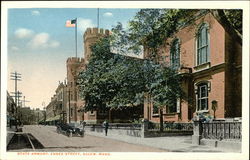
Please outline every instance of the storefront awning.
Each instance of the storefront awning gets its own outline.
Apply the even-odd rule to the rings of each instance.
[[[45,120],[48,121],[52,121],[59,120],[60,119],[60,115],[56,115],[55,117],[51,117]]]

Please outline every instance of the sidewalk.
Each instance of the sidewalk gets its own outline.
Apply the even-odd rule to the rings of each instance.
[[[110,135],[109,132],[107,136],[105,136],[105,133],[95,132],[86,132],[85,134],[93,136],[96,136],[111,139],[117,140],[125,142],[134,144],[138,144],[146,146],[153,147],[166,150],[170,152],[236,152],[234,151],[227,150],[223,148],[218,148],[202,145],[193,145],[192,142],[192,136],[180,136],[162,137],[144,138],[128,136],[126,135],[120,135],[114,134]]]

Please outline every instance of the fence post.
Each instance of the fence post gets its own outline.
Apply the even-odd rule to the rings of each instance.
[[[149,131],[148,130],[148,120],[147,119],[143,119],[142,121],[141,128],[141,138],[145,138],[145,132]]]
[[[199,145],[200,145],[200,141],[202,137],[202,121],[198,120],[194,120],[193,123],[193,131],[192,140],[192,144]]]

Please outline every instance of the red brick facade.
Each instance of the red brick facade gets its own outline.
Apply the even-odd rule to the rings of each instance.
[[[180,48],[179,52],[180,56],[180,65],[178,69],[179,72],[182,76],[182,81],[183,89],[188,96],[189,101],[182,99],[176,113],[166,113],[166,109],[164,109],[164,121],[179,121],[188,122],[197,113],[205,113],[203,114],[214,116],[214,112],[212,109],[212,101],[216,99],[218,108],[215,112],[216,118],[237,117],[241,117],[241,86],[242,74],[241,69],[242,59],[242,50],[241,45],[234,41],[211,14],[206,14],[195,21],[195,24],[181,28],[173,37],[166,40],[166,45],[162,46],[160,52],[163,57],[166,57],[164,61],[170,64],[170,51],[171,45],[167,45],[167,43],[171,44],[174,39],[178,39],[180,44]],[[197,44],[199,27],[204,24],[206,24],[208,31],[208,58],[207,62],[200,65],[197,64],[197,52],[198,54]],[[207,110],[198,110],[199,85],[204,83],[207,88],[208,95],[207,96]],[[146,101],[144,105],[144,117],[152,121],[159,122],[159,114],[152,114],[154,106]],[[147,57],[147,51],[144,52],[145,56]]]
[[[96,123],[97,121],[97,115],[96,111],[90,112],[86,112],[86,113],[81,111],[84,106],[84,102],[79,96],[78,89],[76,84],[77,78],[77,74],[82,71],[86,69],[86,64],[87,66],[91,53],[90,46],[96,42],[102,37],[109,34],[109,32],[110,31],[96,28],[88,28],[84,34],[83,38],[84,40],[84,60],[83,58],[79,58],[73,57],[67,59],[67,93],[68,95],[70,90],[70,96],[68,99],[70,98],[70,106],[68,102],[67,103],[67,118],[69,114],[70,116],[70,122],[72,123],[79,122],[84,120],[88,123]],[[69,122],[69,120],[66,121]],[[69,113],[70,110],[70,115]]]

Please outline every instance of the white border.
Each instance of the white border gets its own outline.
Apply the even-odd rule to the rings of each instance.
[[[216,159],[223,160],[221,159],[233,160],[237,159],[242,160],[248,159],[249,151],[249,86],[249,17],[249,1],[69,1],[60,1],[62,2],[50,1],[43,2],[33,1],[30,2],[26,1],[2,1],[1,22],[1,85],[1,140],[0,159],[71,159],[91,159],[95,160],[110,159],[117,159],[122,160],[133,159],[154,160],[169,159],[167,160],[178,159],[188,159],[192,160],[201,159]],[[6,153],[6,107],[6,103],[7,79],[9,75],[7,77],[7,12],[8,8],[181,8],[185,9],[190,8],[204,9],[209,8],[220,9],[218,8],[229,9],[239,8],[243,9],[244,19],[243,34],[243,66],[242,75],[243,81],[242,85],[243,91],[242,101],[243,125],[242,153],[169,153],[125,152],[115,152],[110,154],[112,155],[107,157],[87,156],[66,156],[61,157],[53,156],[19,156],[15,153]]]

